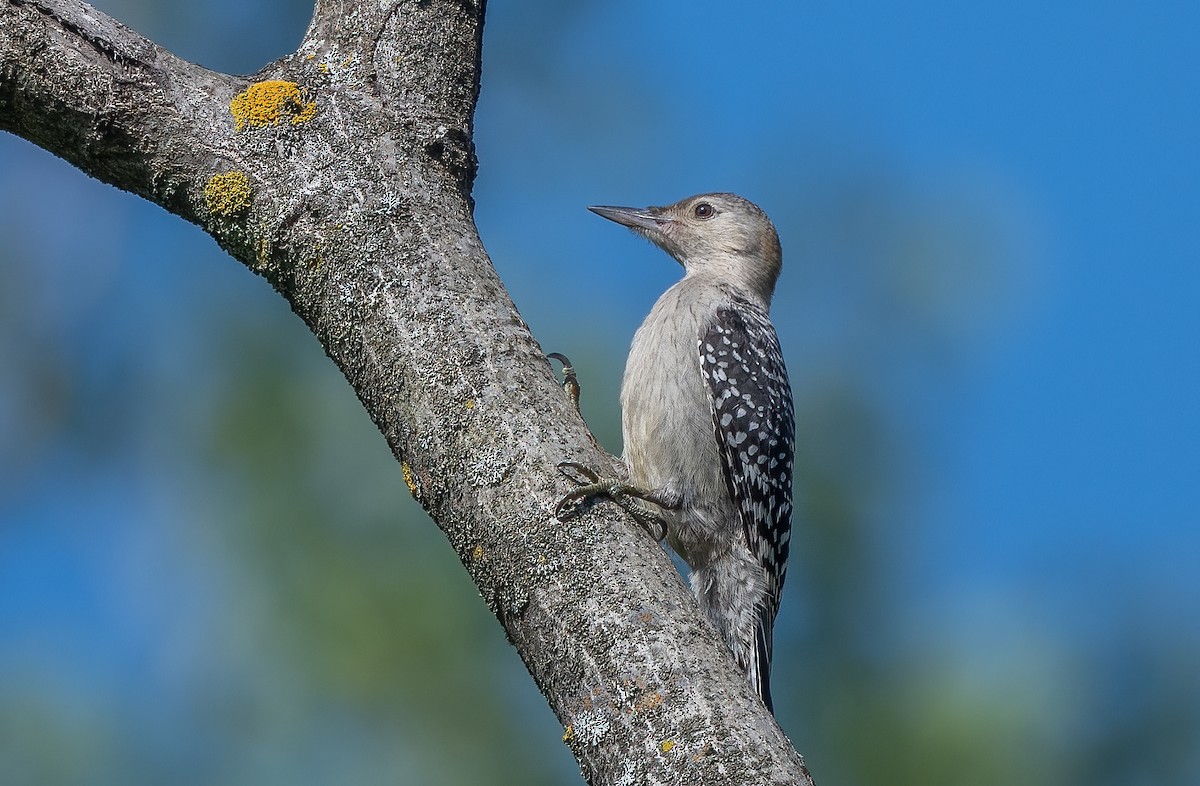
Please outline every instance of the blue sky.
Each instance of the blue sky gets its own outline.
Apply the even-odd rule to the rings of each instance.
[[[888,564],[885,585],[909,600],[895,627],[939,636],[971,653],[978,670],[1042,636],[1073,658],[1116,658],[1124,639],[1144,635],[1171,653],[1200,650],[1200,152],[1200,7],[1193,3],[682,3],[535,4],[491,2],[486,30],[484,83],[477,123],[477,221],[494,263],[544,347],[585,359],[585,412],[613,451],[619,362],[640,319],[679,270],[656,249],[583,209],[588,204],[661,204],[705,190],[735,190],[763,205],[780,228],[786,264],[774,311],[797,388],[813,396],[850,378],[881,419],[891,468],[868,531]],[[86,178],[20,140],[0,137],[0,268],[10,297],[27,301],[0,347],[24,371],[36,341],[55,347],[45,390],[74,390],[98,412],[169,409],[166,396],[203,412],[211,392],[229,383],[212,320],[225,309],[281,316],[271,294],[191,226]],[[56,401],[0,378],[0,592],[0,662],[17,660],[52,628],[68,642],[100,640],[86,626],[127,631],[94,652],[97,660],[140,651],[139,637],[153,637],[169,610],[130,610],[114,587],[161,556],[191,552],[162,533],[163,522],[208,516],[160,463],[165,452],[152,433],[114,438],[113,455],[78,456],[72,431],[105,432],[107,417],[74,409],[65,426],[44,426]],[[247,72],[292,48],[308,21],[303,3],[259,8],[226,2],[204,7],[126,2],[99,6],[187,58],[224,71]],[[836,461],[872,463],[849,435]],[[182,583],[203,583],[211,555],[181,572]],[[208,378],[181,384],[199,358]]]
[[[781,228],[786,252],[804,244],[795,200],[811,202],[815,189],[882,172],[911,198],[953,215],[941,202],[960,204],[1000,240],[990,275],[1000,291],[964,294],[983,322],[952,325],[970,334],[957,349],[955,378],[918,405],[934,407],[932,439],[944,447],[924,490],[945,544],[931,544],[942,559],[962,560],[961,548],[986,567],[996,554],[1053,573],[1080,559],[1113,571],[1134,561],[1148,569],[1140,581],[1170,583],[1170,595],[1200,612],[1200,583],[1189,579],[1194,561],[1180,542],[1196,543],[1200,465],[1200,360],[1200,241],[1194,228],[1200,207],[1200,103],[1194,90],[1200,11],[1184,2],[1138,8],[1078,3],[989,5],[859,3],[742,6],[657,4],[579,11],[551,66],[517,30],[517,9],[494,9],[490,32],[508,32],[552,86],[547,102],[572,102],[566,134],[546,127],[534,97],[484,91],[480,120],[480,224],[486,240],[536,216],[540,230],[514,233],[512,256],[544,258],[555,284],[569,285],[597,264],[611,280],[626,281],[628,265],[654,282],[633,298],[610,294],[599,310],[618,309],[623,332],[630,333],[654,292],[676,272],[638,244],[576,208],[586,203],[663,202],[704,189],[737,189],[764,203]],[[796,279],[831,261],[788,257],[781,299],[806,285]],[[517,182],[529,189],[528,202],[511,198]],[[568,169],[558,189],[548,179],[561,168]]]

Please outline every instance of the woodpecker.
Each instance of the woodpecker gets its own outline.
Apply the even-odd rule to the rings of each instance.
[[[582,499],[604,494],[622,505],[672,547],[690,567],[690,585],[699,602],[768,709],[773,709],[769,687],[773,631],[786,571],[791,526],[794,423],[792,395],[780,345],[768,313],[783,259],[777,232],[764,212],[746,199],[730,193],[708,193],[687,198],[668,206],[640,208],[595,206],[588,210],[640,233],[676,259],[684,267],[684,276],[660,297],[634,337],[626,365],[621,394],[625,479],[605,478],[579,464],[564,462],[559,469],[579,486],[559,502],[560,517]]]

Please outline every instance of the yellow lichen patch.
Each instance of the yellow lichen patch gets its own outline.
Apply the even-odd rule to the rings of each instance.
[[[251,190],[248,177],[243,171],[234,171],[215,175],[206,183],[204,191],[206,207],[211,213],[221,216],[230,216],[249,207]]]
[[[574,736],[573,725],[568,725],[565,729],[562,739],[563,743],[567,743],[571,742]]]
[[[484,548],[480,545],[476,545],[472,552],[472,558],[475,562],[481,560],[484,554]]]
[[[270,243],[268,238],[264,236],[260,240],[258,246],[257,260],[260,267],[265,267],[269,260],[271,248]]]
[[[672,740],[668,739],[661,742],[660,748],[664,754],[669,752],[675,747],[676,743]]]
[[[465,407],[468,409],[474,409],[476,405],[475,399],[468,399],[465,403]]]
[[[416,498],[418,493],[418,489],[416,483],[415,475],[410,465],[406,462],[402,462],[402,475],[411,495]]]
[[[317,114],[316,101],[305,101],[305,95],[296,83],[283,80],[268,80],[251,85],[231,101],[230,110],[235,120],[237,130],[242,130],[248,126],[261,127],[276,125],[287,120],[296,125],[309,121]]]

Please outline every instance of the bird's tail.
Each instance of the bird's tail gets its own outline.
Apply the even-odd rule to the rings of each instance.
[[[761,598],[749,608],[744,603],[747,592],[743,582],[728,580],[739,572],[717,561],[693,570],[690,576],[690,582],[702,608],[724,639],[735,661],[769,710],[774,711],[770,689],[773,628],[778,604],[769,596]]]
[[[772,626],[769,621],[761,617],[756,627],[753,645],[747,652],[748,661],[744,666],[748,678],[769,711],[773,712],[773,705],[770,689],[771,663],[772,653]]]

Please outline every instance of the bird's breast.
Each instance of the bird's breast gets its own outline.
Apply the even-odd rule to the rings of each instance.
[[[712,468],[719,467],[708,392],[700,372],[698,341],[701,329],[715,315],[717,304],[687,291],[685,279],[662,295],[635,335],[627,362],[621,393],[624,452],[634,482],[654,488],[671,488],[684,492],[712,483]]]

